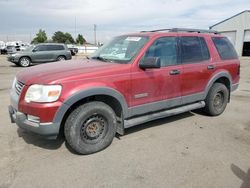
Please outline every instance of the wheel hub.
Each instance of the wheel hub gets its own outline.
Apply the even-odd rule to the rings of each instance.
[[[105,125],[105,121],[102,116],[98,115],[96,115],[89,117],[83,124],[81,130],[81,135],[84,140],[95,140],[97,139],[103,134]]]
[[[214,101],[214,106],[218,108],[220,108],[223,104],[223,95],[221,93],[217,93],[215,96]]]
[[[101,130],[100,130],[102,126],[101,126],[100,122],[94,122],[96,121],[92,122],[86,127],[86,132],[87,136],[91,137],[95,137],[98,136],[98,132],[99,134]]]
[[[23,66],[27,66],[29,63],[28,59],[24,58],[22,60],[21,58],[21,63]]]

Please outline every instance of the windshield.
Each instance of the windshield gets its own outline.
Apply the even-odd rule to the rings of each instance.
[[[93,59],[97,59],[102,61],[118,63],[129,63],[135,56],[148,40],[148,37],[136,36],[118,36],[120,37],[116,37],[112,40],[97,50],[91,57]]]

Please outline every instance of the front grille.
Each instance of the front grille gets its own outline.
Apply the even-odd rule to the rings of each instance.
[[[15,86],[15,90],[18,96],[20,95],[23,88],[25,84],[19,81],[16,81]]]

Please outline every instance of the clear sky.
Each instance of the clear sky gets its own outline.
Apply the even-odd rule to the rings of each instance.
[[[188,27],[206,29],[210,26],[235,14],[250,9],[250,0],[59,0],[0,0],[0,40],[21,40],[27,42],[34,37],[36,33],[40,28],[45,30],[48,36],[51,37],[53,33],[59,30],[66,32],[70,32],[74,38],[76,33],[80,33],[90,42],[94,41],[93,24],[97,24],[97,41],[104,42],[115,36],[121,34],[143,30],[149,30],[162,28],[183,27]]]

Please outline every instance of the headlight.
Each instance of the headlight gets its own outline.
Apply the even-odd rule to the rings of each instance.
[[[12,57],[15,57],[17,55],[15,54],[11,54]]]
[[[48,102],[53,102],[57,100],[60,96],[62,88],[62,86],[60,85],[43,85],[33,84],[35,85],[31,85],[28,89],[25,96],[25,101],[28,103],[32,101],[33,102],[41,102],[39,103]]]

